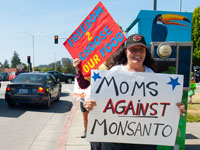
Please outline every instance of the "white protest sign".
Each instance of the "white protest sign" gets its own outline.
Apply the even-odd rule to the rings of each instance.
[[[89,141],[104,142],[133,143],[141,144],[164,145],[174,146],[175,144],[180,114],[180,110],[176,105],[176,103],[181,102],[183,89],[183,75],[162,74],[135,72],[126,72],[114,71],[116,72],[101,70],[92,70],[91,98],[96,101],[97,105],[89,114],[89,118],[87,134],[87,138]]]

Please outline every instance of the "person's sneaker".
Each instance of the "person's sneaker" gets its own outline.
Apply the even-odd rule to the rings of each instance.
[[[86,138],[86,135],[87,131],[85,131],[84,131],[82,136],[81,134],[81,138]]]

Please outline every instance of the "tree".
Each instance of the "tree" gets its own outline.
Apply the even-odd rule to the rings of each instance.
[[[62,66],[60,65],[56,67],[56,71],[62,72]]]
[[[57,61],[56,64],[56,71],[62,72],[62,68],[61,61]]]
[[[45,67],[40,70],[43,72],[47,72],[48,71],[47,67]]]
[[[12,68],[16,68],[18,64],[22,63],[21,62],[19,56],[15,50],[14,53],[14,54],[11,60],[11,66]]]
[[[34,71],[41,71],[41,68],[40,70],[39,66],[35,67],[34,66]]]
[[[48,68],[48,71],[51,71],[55,70],[55,63],[50,63],[47,68]]]
[[[7,59],[6,59],[3,65],[3,68],[9,68],[9,64]]]
[[[71,73],[75,74],[75,67],[74,69],[72,59],[66,58],[62,58],[61,62],[62,61],[63,68],[63,72],[66,73]]]
[[[200,6],[199,6],[193,11],[192,26],[192,33],[193,49],[193,61],[194,65],[200,65],[200,31],[199,33],[200,29]]]
[[[22,63],[23,67],[22,71],[23,70],[24,71],[28,71],[28,66],[24,63]]]
[[[0,61],[0,68],[3,68],[3,65]]]

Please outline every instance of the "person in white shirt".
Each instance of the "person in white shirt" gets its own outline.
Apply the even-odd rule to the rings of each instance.
[[[113,71],[117,71],[116,70],[120,71],[129,72],[147,72],[153,73],[155,70],[155,62],[152,58],[143,36],[139,34],[134,34],[129,36],[126,42],[124,50],[119,53],[117,60],[118,61],[116,66],[113,67],[109,70]],[[141,149],[142,150],[156,150],[158,146],[154,145],[132,144],[116,143],[106,143],[102,142],[102,146],[101,149],[104,150],[122,150],[120,149],[127,150],[137,150]],[[84,106],[86,110],[91,111],[96,104],[95,100],[88,99],[84,101]],[[183,103],[176,103],[180,110],[180,112],[182,115],[184,111],[185,113],[185,107]]]

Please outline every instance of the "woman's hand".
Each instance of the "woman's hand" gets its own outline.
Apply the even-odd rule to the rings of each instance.
[[[74,59],[73,64],[74,67],[78,69],[79,64],[80,66],[81,60],[79,58],[75,58],[77,59]]]
[[[96,101],[88,99],[84,101],[83,105],[86,110],[89,111],[93,110],[93,107],[96,106]]]
[[[180,111],[180,114],[183,116],[185,116],[186,108],[185,110],[185,105],[184,104],[180,102],[181,103],[176,103],[176,104]]]

